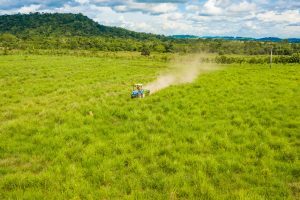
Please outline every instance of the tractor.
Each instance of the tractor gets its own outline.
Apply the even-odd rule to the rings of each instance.
[[[150,94],[150,90],[144,89],[143,90],[143,85],[141,84],[135,84],[134,83],[133,88],[131,95],[131,98],[144,98],[144,97],[149,95]]]

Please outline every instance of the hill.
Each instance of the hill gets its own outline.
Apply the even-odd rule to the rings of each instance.
[[[20,37],[25,37],[34,35],[43,36],[105,36],[125,38],[144,39],[157,38],[161,39],[165,37],[164,36],[147,33],[141,33],[128,30],[123,28],[106,26],[100,24],[85,16],[81,14],[61,13],[33,13],[29,14],[2,15],[0,15],[0,33],[10,33],[16,35]]]
[[[269,47],[261,40],[251,38],[237,37],[200,37],[191,35],[167,36],[145,33],[136,32],[117,27],[104,26],[81,14],[59,13],[32,13],[28,14],[0,15],[0,49],[4,49],[4,54],[7,54],[8,50],[17,49],[27,50],[38,49],[60,49],[112,51],[145,51],[170,53],[173,52],[196,53],[202,52],[223,54],[237,54],[264,55],[269,53]],[[274,55],[291,55],[300,51],[300,43],[296,44],[286,43],[284,44],[272,42]],[[267,38],[268,41],[275,38]],[[297,42],[296,38],[291,41]],[[235,42],[237,41],[246,41],[244,42]]]
[[[281,42],[285,40],[286,40],[291,43],[300,43],[300,38],[289,38],[285,39],[276,37],[269,37],[259,38],[243,37],[225,36],[205,36],[187,35],[173,35],[169,37],[171,38],[178,39],[200,39],[198,38],[207,39],[220,39],[224,40],[243,41],[249,41],[268,42]]]
[[[171,36],[170,37],[170,38],[179,39],[197,39],[200,37],[193,35],[173,35]]]

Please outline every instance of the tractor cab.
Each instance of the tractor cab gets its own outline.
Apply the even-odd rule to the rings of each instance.
[[[131,95],[131,98],[144,98],[144,97],[149,95],[150,94],[150,90],[143,89],[143,84],[134,84],[133,87]]]

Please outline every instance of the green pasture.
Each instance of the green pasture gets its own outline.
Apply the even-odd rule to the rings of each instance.
[[[163,71],[168,69],[169,61],[160,57],[143,58],[138,55],[126,56],[107,55],[107,57],[36,55],[7,55],[0,58],[0,199],[173,199],[296,199],[300,198],[300,64],[278,65],[274,64],[271,70],[267,64],[254,65],[244,64],[221,65],[218,71],[203,74],[191,83],[168,87],[144,99],[130,99],[131,85],[138,82],[145,83],[151,82]]]

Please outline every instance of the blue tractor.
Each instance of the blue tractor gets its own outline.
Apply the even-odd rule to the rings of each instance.
[[[133,88],[131,95],[131,98],[144,98],[146,96],[150,95],[150,90],[144,89],[143,90],[143,85],[141,84],[135,84],[134,83]]]

